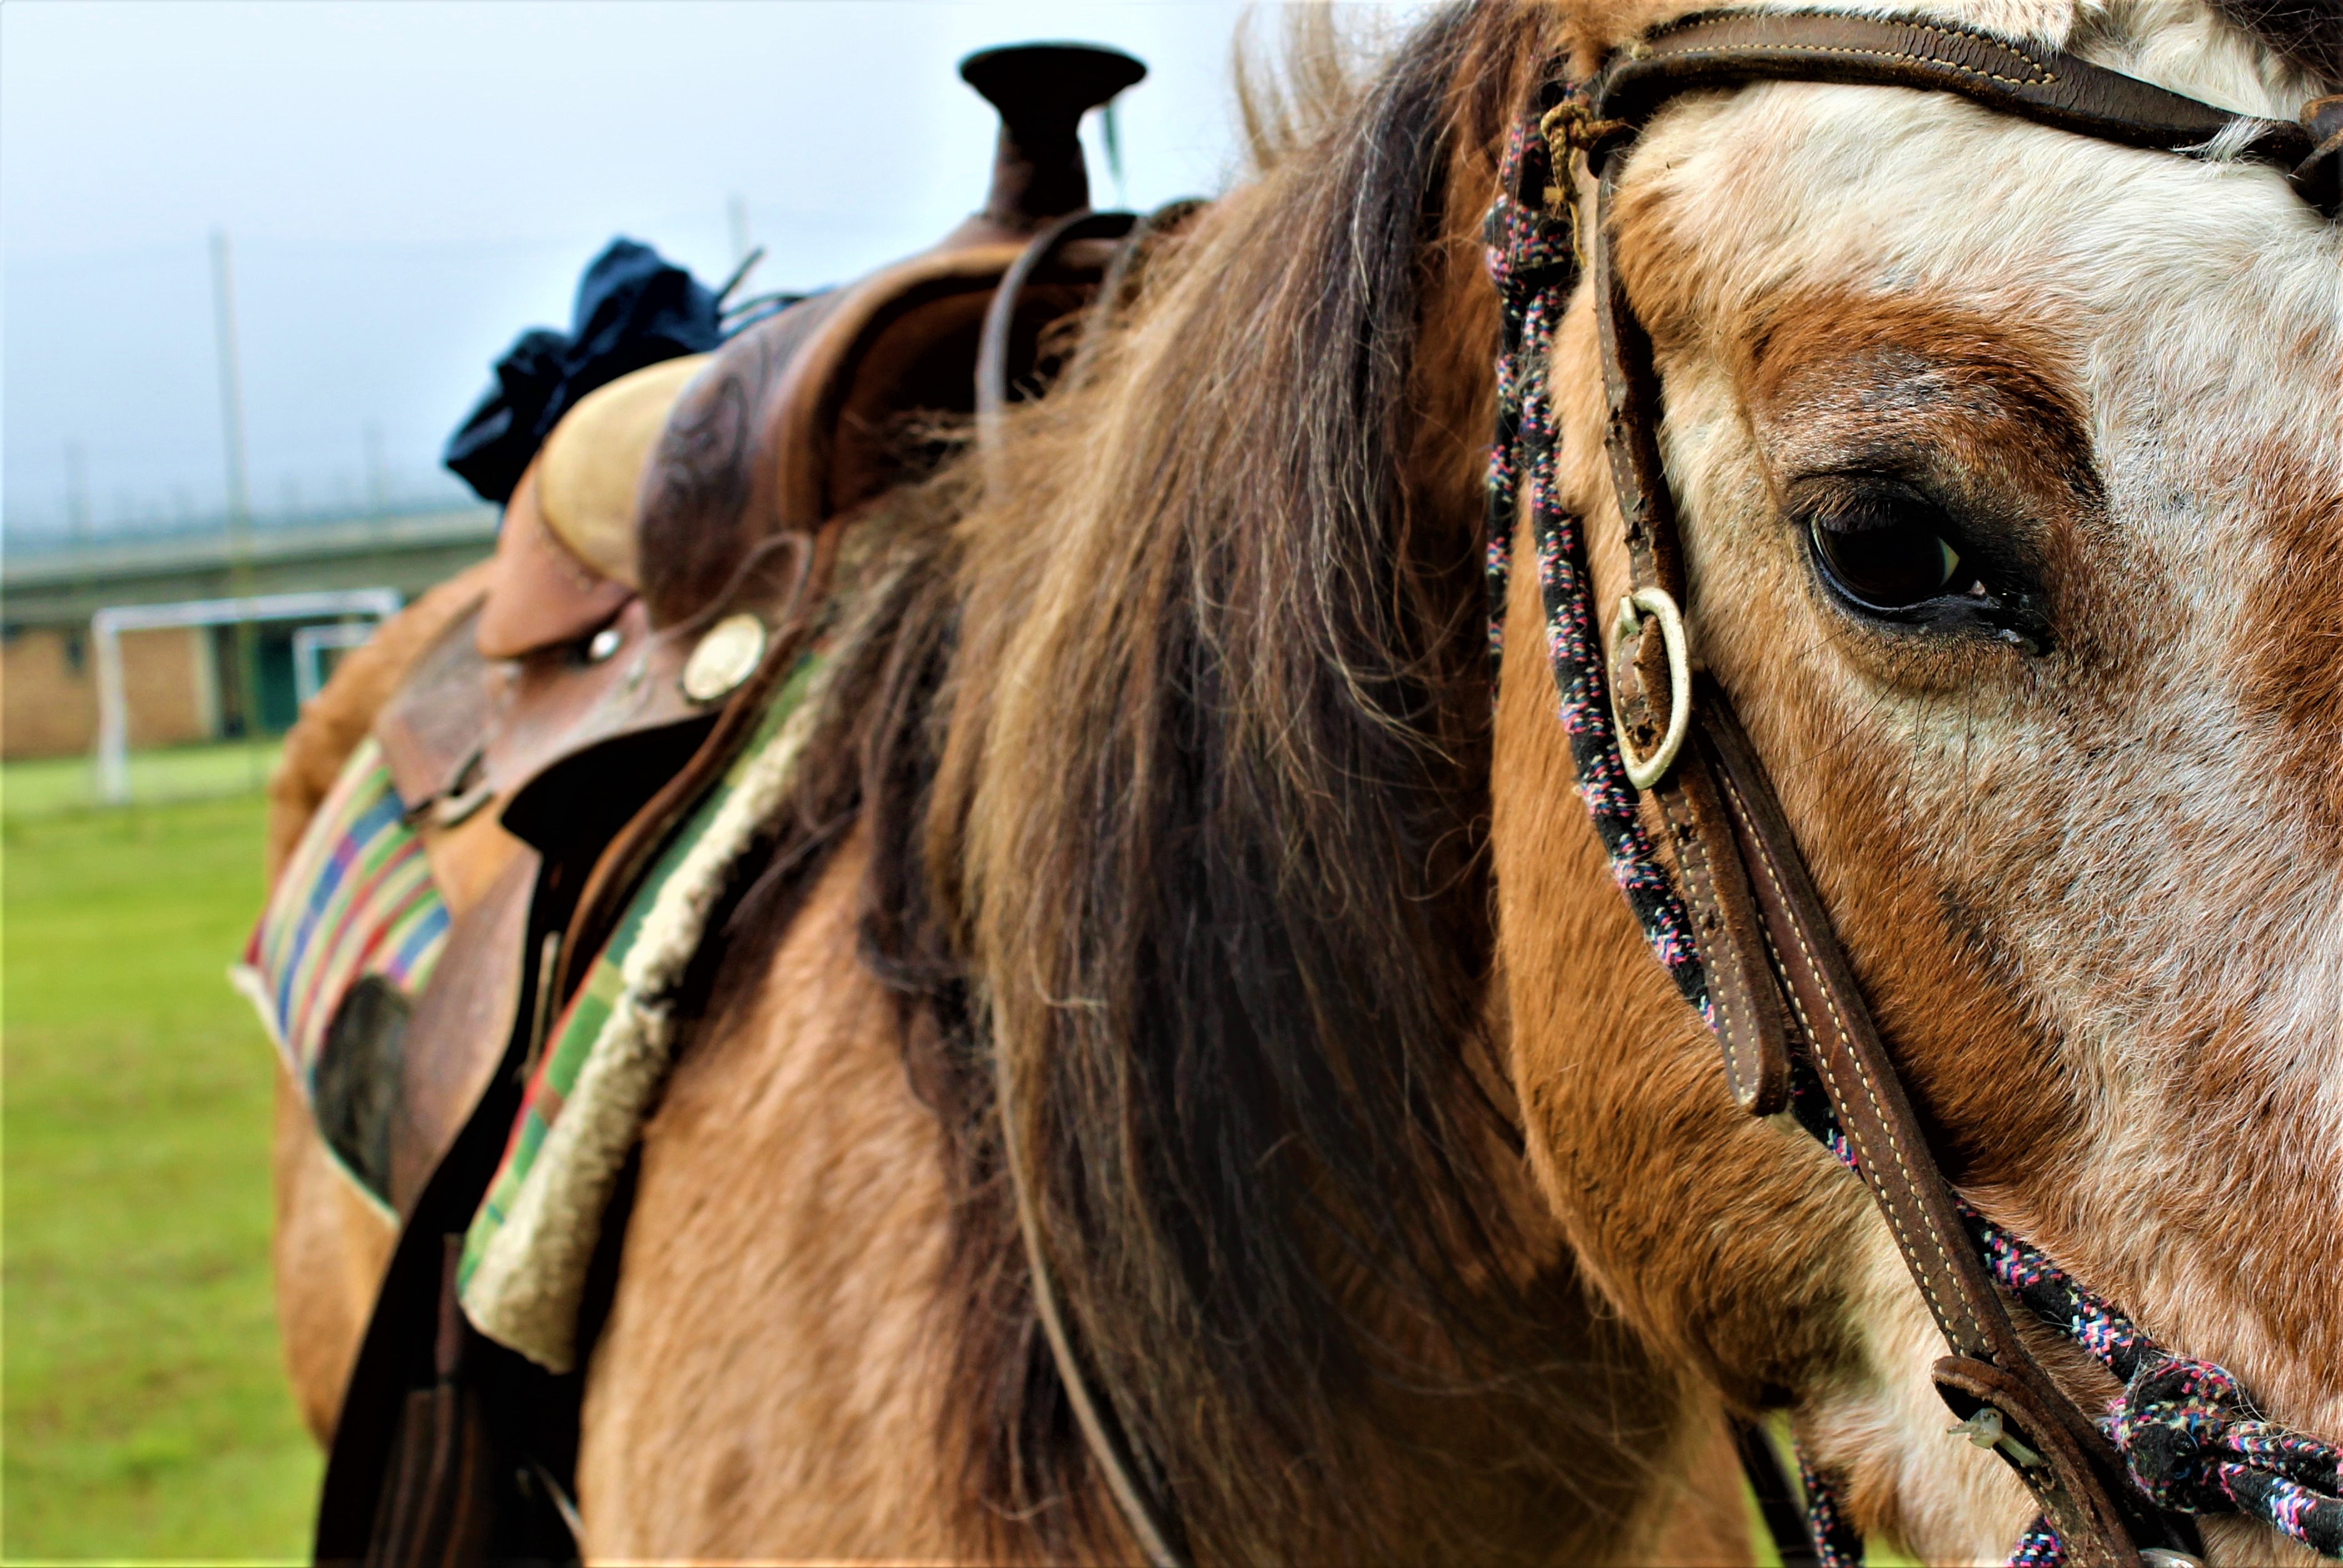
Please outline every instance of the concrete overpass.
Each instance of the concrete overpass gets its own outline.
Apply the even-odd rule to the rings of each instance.
[[[500,513],[497,508],[479,503],[450,509],[253,526],[240,571],[224,528],[51,546],[11,543],[0,549],[0,621],[12,632],[36,627],[85,626],[94,611],[107,605],[142,604],[334,588],[393,587],[409,598],[490,553]]]
[[[84,753],[96,743],[99,703],[89,624],[98,608],[335,590],[389,588],[407,599],[492,553],[499,510],[478,504],[443,509],[255,525],[237,551],[223,528],[71,542],[9,542],[0,548],[0,755],[11,759]],[[119,648],[131,746],[171,745],[284,729],[297,712],[294,640],[305,624],[276,621],[257,628],[183,627],[125,632]]]

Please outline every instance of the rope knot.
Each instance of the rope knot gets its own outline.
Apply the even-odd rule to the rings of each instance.
[[[2140,1365],[2109,1411],[2106,1428],[2125,1462],[2132,1483],[2151,1502],[2167,1509],[2193,1513],[2238,1513],[2256,1518],[2330,1558],[2343,1558],[2343,1453],[2335,1445],[2268,1422],[2253,1410],[2233,1373],[2210,1362],[2176,1357]]]
[[[2141,1364],[2109,1412],[2108,1431],[2140,1493],[2161,1508],[2191,1513],[2229,1513],[2239,1505],[2224,1471],[2237,1457],[2232,1439],[2238,1427],[2255,1421],[2233,1374],[2215,1364],[2184,1357]]]

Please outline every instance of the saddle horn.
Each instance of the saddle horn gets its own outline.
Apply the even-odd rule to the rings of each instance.
[[[1078,129],[1082,115],[1107,103],[1148,75],[1145,65],[1128,54],[1103,46],[1066,43],[1037,43],[990,48],[969,55],[960,63],[960,76],[996,107],[1001,118],[990,185],[984,208],[960,225],[944,243],[950,246],[1028,238],[1053,220],[1089,206],[1089,181]]]

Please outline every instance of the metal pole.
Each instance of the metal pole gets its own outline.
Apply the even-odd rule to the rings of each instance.
[[[70,535],[77,545],[85,540],[89,530],[90,514],[83,447],[78,440],[68,440],[65,447],[67,513]]]
[[[211,235],[211,250],[226,487],[226,527],[231,597],[246,599],[253,596],[248,477],[230,246],[227,234],[221,228]],[[236,624],[236,640],[240,712],[246,739],[256,737],[261,727],[256,628],[247,620]]]
[[[744,197],[736,192],[729,197],[728,212],[735,267],[748,259],[751,247],[747,204]]]
[[[78,565],[70,587],[76,599],[88,586],[82,573],[89,568],[85,548],[88,544],[90,511],[83,449],[79,440],[68,439],[65,446],[66,503],[69,536]],[[105,700],[101,683],[100,732],[98,737],[101,777],[97,780],[102,791],[105,781],[103,775]]]
[[[381,430],[378,424],[370,421],[364,427],[364,441],[367,463],[368,508],[374,519],[379,521],[388,515],[388,491]]]
[[[97,790],[101,802],[120,805],[130,799],[126,764],[126,715],[117,617],[109,609],[100,609],[92,617],[91,636],[98,689]]]
[[[234,291],[229,239],[225,230],[216,230],[210,238],[226,474],[227,520],[232,545],[239,545],[249,522],[249,496]]]

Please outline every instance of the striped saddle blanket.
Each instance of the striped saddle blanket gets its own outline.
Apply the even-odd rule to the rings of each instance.
[[[483,1333],[558,1372],[574,1364],[578,1306],[610,1195],[671,1060],[677,1022],[670,1004],[739,861],[786,798],[820,707],[828,643],[819,637],[802,656],[725,776],[694,809],[630,900],[626,913],[537,1052],[502,1162],[471,1224],[458,1274],[463,1309]],[[337,1162],[387,1213],[390,1128],[400,1091],[403,1030],[447,942],[450,911],[431,881],[420,839],[407,820],[378,744],[369,738],[353,755],[280,878],[233,980],[256,1005]]]
[[[378,744],[369,737],[353,754],[281,875],[232,979],[255,1004],[293,1081],[307,1098],[327,1147],[359,1189],[387,1211],[390,1124],[407,1021],[446,944],[450,912],[431,879],[421,840],[407,821]]]

